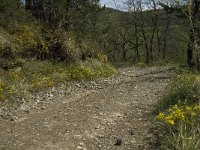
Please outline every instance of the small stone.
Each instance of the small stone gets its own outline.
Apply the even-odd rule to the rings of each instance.
[[[43,110],[46,108],[44,107],[40,108]]]
[[[84,143],[79,143],[79,146],[84,146]]]
[[[113,145],[118,146],[122,145],[122,139],[120,139],[118,138],[115,143],[115,144]]]
[[[82,149],[82,147],[81,146],[77,146],[77,149]]]
[[[134,139],[130,141],[131,144],[135,144],[136,142],[136,140]]]
[[[134,135],[134,130],[130,129],[132,130],[129,131],[130,135]]]

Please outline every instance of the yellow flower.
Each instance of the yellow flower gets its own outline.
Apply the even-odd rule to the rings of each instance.
[[[175,124],[174,120],[167,120],[167,121],[170,125],[174,125]]]
[[[156,118],[159,120],[163,120],[165,116],[163,113],[159,113],[159,114]]]
[[[189,112],[192,111],[192,108],[188,106],[184,109],[187,109],[185,110]]]
[[[200,105],[196,105],[196,107],[195,105],[193,109],[197,111],[200,111]]]

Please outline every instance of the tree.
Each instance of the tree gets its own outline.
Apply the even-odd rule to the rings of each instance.
[[[57,1],[51,0],[26,0],[25,5],[27,10],[28,10],[37,18],[42,21],[47,23],[48,24],[52,27],[56,28],[59,27],[63,27],[69,30],[69,28],[79,24],[82,23],[83,19],[89,13],[90,13],[89,9],[95,5],[98,5],[99,1],[100,0],[55,0]]]
[[[187,56],[187,60],[189,67],[193,68],[200,69],[200,38],[199,40],[200,34],[200,23],[199,25],[200,18],[200,0],[182,0],[174,1],[176,0],[171,0],[170,3],[162,2],[161,1],[161,6],[167,10],[168,12],[172,11],[171,12],[175,11],[182,14],[182,16],[184,15],[185,19],[186,17],[189,23],[189,32],[188,39]]]
[[[188,8],[189,12],[188,15],[190,22],[190,32],[189,36],[188,51],[188,65],[191,67],[197,67],[195,68],[200,69],[200,36],[199,18],[200,16],[200,0],[190,0],[189,3]]]

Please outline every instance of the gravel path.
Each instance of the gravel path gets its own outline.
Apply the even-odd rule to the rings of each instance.
[[[38,93],[37,95],[30,95],[23,99],[15,100],[19,102],[15,104],[1,104],[0,113],[0,149],[5,150],[144,150],[155,149],[152,144],[148,144],[153,140],[153,135],[150,131],[154,121],[154,117],[152,113],[155,104],[164,91],[171,73],[171,69],[167,67],[153,67],[145,69],[140,69],[132,67],[134,68],[127,68],[119,69],[119,75],[106,79],[100,79],[96,81],[78,82],[60,86],[59,88],[53,88],[51,91]]]

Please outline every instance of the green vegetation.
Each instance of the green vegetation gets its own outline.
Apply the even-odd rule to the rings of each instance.
[[[200,107],[199,105],[187,106],[179,106],[175,105],[171,107],[168,110],[163,113],[160,113],[157,117],[161,124],[160,127],[161,127],[161,131],[164,132],[165,135],[162,139],[161,145],[161,149],[165,149],[167,150],[171,149],[176,150],[195,150],[200,148],[200,128],[199,124],[200,118]]]
[[[159,121],[159,127],[162,134],[161,139],[162,139],[161,144],[161,149],[166,149],[166,150],[170,149],[177,150],[195,150],[200,148],[200,107],[199,103],[200,83],[200,76],[197,74],[187,73],[179,75],[172,80],[169,84],[168,90],[166,91],[167,93],[164,98],[159,101],[157,108],[157,112],[160,112],[156,119]]]
[[[26,92],[36,92],[41,90],[45,90],[54,86],[61,84],[59,83],[63,83],[74,80],[92,80],[101,77],[107,77],[112,75],[116,73],[115,69],[110,65],[106,63],[101,62],[96,59],[92,59],[87,61],[82,61],[74,63],[59,62],[41,61],[29,61],[25,63],[24,64],[20,69],[20,67],[13,69],[11,69],[8,71],[1,70],[0,75],[0,99],[3,100],[7,98],[11,99],[17,96],[22,95]]]
[[[199,95],[200,91],[200,76],[192,73],[183,73],[179,75],[178,75],[172,79],[169,84],[165,95],[163,99],[159,102],[158,109],[160,111],[167,109],[171,106],[176,104],[187,105],[191,105],[198,102],[200,99]]]
[[[73,80],[88,80],[103,77],[107,77],[112,75],[117,72],[109,63],[106,55],[94,40],[93,31],[94,29],[93,24],[97,22],[94,17],[104,9],[99,6],[98,0],[93,0],[79,1],[75,0],[71,1],[60,0],[56,1],[42,0],[28,0],[24,1],[18,0],[0,0],[0,100],[13,99],[17,96],[29,92],[45,90],[51,87],[59,85],[61,83]]]

